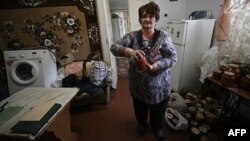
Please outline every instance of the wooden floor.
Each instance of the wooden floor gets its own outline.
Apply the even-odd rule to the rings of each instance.
[[[78,107],[77,109],[73,109],[71,118],[72,122],[72,129],[80,133],[80,140],[83,141],[152,141],[156,140],[150,127],[148,131],[144,136],[138,134],[137,129],[137,122],[136,124],[132,103],[132,99],[129,92],[128,85],[128,79],[119,79],[117,89],[113,90],[111,100],[109,105],[103,106],[97,105],[89,107]],[[168,128],[167,127],[166,134],[166,140],[171,141],[188,141],[189,137],[187,133],[183,132],[174,131]]]

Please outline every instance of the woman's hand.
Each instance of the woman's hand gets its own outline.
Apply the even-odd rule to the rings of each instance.
[[[156,68],[158,68],[156,63],[152,64],[153,65],[149,64],[147,66],[149,71],[152,72],[157,72],[158,69]]]
[[[147,64],[148,69],[149,71],[153,71],[153,66],[149,64]]]
[[[131,54],[130,58],[134,61],[137,61],[141,59],[139,58],[141,58],[146,55],[145,54],[142,50],[134,50]]]
[[[130,48],[126,48],[124,53],[125,55],[125,57],[131,58],[133,61],[137,61],[144,56],[145,56],[145,53],[141,50],[135,50]]]

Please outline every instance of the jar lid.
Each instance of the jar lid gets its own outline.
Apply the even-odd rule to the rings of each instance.
[[[226,67],[228,67],[228,64],[221,64],[221,66]]]
[[[222,73],[222,71],[220,70],[216,70],[213,72],[218,73]]]
[[[250,79],[250,74],[245,75],[246,78],[249,79]]]
[[[169,113],[167,113],[167,118],[172,119],[173,119],[173,114]]]
[[[197,135],[200,134],[200,130],[198,128],[194,127],[192,127],[191,130],[193,133]]]
[[[237,64],[228,64],[228,66],[236,68],[239,68],[239,65]]]
[[[234,73],[229,71],[225,71],[224,74],[231,76],[232,76],[236,75]]]

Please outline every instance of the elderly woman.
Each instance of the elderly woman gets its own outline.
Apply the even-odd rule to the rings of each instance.
[[[153,2],[149,2],[139,8],[139,21],[142,29],[126,34],[122,39],[111,45],[111,51],[115,56],[119,56],[126,57],[130,58],[129,77],[129,85],[131,94],[133,98],[133,102],[135,115],[138,122],[138,129],[139,133],[144,134],[147,130],[148,126],[147,121],[148,112],[150,116],[150,125],[153,127],[155,135],[159,140],[164,139],[164,126],[165,118],[164,116],[169,99],[169,95],[171,91],[171,86],[170,82],[171,78],[170,73],[170,68],[176,63],[177,59],[176,51],[169,35],[166,31],[161,31],[155,28],[156,24],[160,18],[159,14],[160,10],[159,6]],[[145,57],[148,60],[147,69],[143,71],[138,71],[137,65],[139,60]]]

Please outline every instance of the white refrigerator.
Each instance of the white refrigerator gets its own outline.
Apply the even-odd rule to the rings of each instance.
[[[215,19],[201,19],[199,20],[190,20],[180,21],[168,22],[166,26],[166,30],[170,35],[171,37],[177,52],[178,60],[175,66],[171,68],[171,81],[172,89],[176,92],[181,92],[182,89],[186,89],[190,91],[197,91],[201,90],[201,84],[199,81],[200,72],[199,65],[200,60],[204,52],[210,49],[215,22]]]

